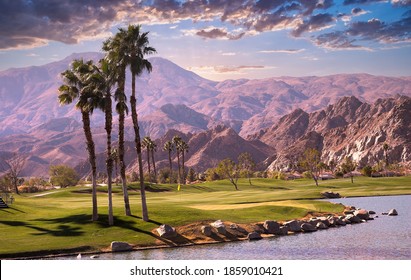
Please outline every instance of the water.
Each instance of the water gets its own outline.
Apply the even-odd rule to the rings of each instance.
[[[232,260],[247,259],[308,260],[325,260],[329,259],[344,260],[354,260],[358,259],[373,260],[411,260],[411,196],[407,196],[366,197],[358,198],[349,198],[334,200],[332,202],[344,204],[375,211],[379,217],[365,223],[357,224],[309,233],[269,238],[257,241],[245,241],[208,245],[138,251],[124,253],[108,254],[101,255],[99,259],[113,259],[130,260],[134,259],[155,260],[214,260],[221,259]],[[399,216],[389,216],[381,215],[382,212],[387,212],[393,208],[397,209]]]

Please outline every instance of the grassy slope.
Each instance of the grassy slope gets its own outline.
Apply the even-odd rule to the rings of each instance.
[[[157,238],[150,232],[159,225],[164,223],[177,226],[201,220],[213,220],[220,219],[239,223],[258,222],[268,219],[283,220],[302,217],[311,212],[340,212],[343,206],[321,201],[309,200],[321,197],[319,193],[326,190],[338,192],[343,196],[363,196],[411,194],[411,177],[402,177],[398,178],[356,178],[353,185],[349,179],[320,182],[320,188],[315,187],[312,180],[287,181],[264,179],[253,179],[253,186],[249,186],[247,180],[240,180],[239,185],[240,191],[236,191],[228,181],[209,182],[196,185],[185,186],[178,192],[175,185],[161,185],[153,186],[148,194],[148,205],[151,222],[142,222],[140,218],[140,196],[136,190],[138,185],[133,185],[130,194],[133,216],[129,217],[124,216],[121,189],[115,188],[114,201],[115,226],[107,228],[107,197],[102,187],[99,196],[99,222],[91,223],[91,197],[89,188],[79,187],[57,190],[50,194],[43,196],[26,195],[16,196],[16,200],[11,208],[0,210],[0,256],[4,257],[10,254],[25,252],[46,251],[58,251],[62,249],[78,249],[83,246],[89,246],[83,249],[97,250],[107,246],[114,240],[140,245],[154,245]]]

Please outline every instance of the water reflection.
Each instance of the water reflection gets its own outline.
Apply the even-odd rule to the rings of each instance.
[[[173,248],[101,255],[99,259],[149,259],[174,260],[189,259],[196,260],[207,259],[211,260],[216,259],[236,260],[253,259],[305,260],[312,259],[320,260],[333,259],[342,260],[371,259],[411,259],[411,225],[410,221],[411,211],[411,196],[390,196],[387,197],[347,198],[332,201],[337,203],[341,203],[375,211],[379,217],[374,220],[364,223],[303,234],[269,238],[258,241],[248,241],[199,246],[193,246],[181,248]],[[392,208],[396,208],[400,216],[382,216],[381,212],[386,212]]]

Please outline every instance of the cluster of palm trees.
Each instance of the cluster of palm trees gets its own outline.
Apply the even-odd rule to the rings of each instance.
[[[189,147],[187,143],[179,136],[174,136],[173,139],[164,143],[163,150],[164,151],[168,152],[169,170],[169,183],[172,183],[172,176],[173,172],[172,165],[172,154],[175,150],[176,153],[178,169],[177,176],[177,180],[178,184],[185,183],[186,176],[185,169],[185,156],[188,151]],[[151,181],[153,178],[156,183],[157,181],[157,173],[155,161],[154,154],[157,150],[157,145],[149,136],[143,137],[142,146],[146,149],[147,155],[147,163],[149,179]],[[151,169],[152,165],[154,174],[152,174]]]
[[[157,144],[148,136],[144,137],[143,140],[142,145],[145,149],[146,147],[147,155],[147,161],[149,178],[150,182],[152,178],[151,169],[151,165],[152,163],[154,174],[154,181],[156,181],[157,175],[156,167],[155,163],[154,154],[156,152],[157,148]]]
[[[96,66],[93,61],[74,60],[70,68],[62,73],[64,83],[60,86],[58,99],[61,104],[70,104],[76,101],[76,108],[81,112],[86,143],[91,168],[92,186],[92,220],[96,221],[98,217],[97,203],[96,162],[95,148],[90,123],[90,116],[97,108],[105,113],[105,127],[107,138],[106,162],[108,183],[108,202],[109,206],[108,215],[109,225],[113,225],[112,186],[113,161],[118,158],[123,191],[125,211],[126,215],[131,215],[130,205],[128,195],[126,177],[126,167],[124,159],[124,133],[125,117],[129,110],[125,91],[126,73],[128,68],[131,72],[132,89],[130,96],[130,105],[135,137],[134,140],[139,164],[140,186],[142,210],[142,217],[144,221],[149,221],[146,200],[142,162],[142,146],[140,137],[138,121],[135,79],[145,71],[151,72],[153,65],[144,57],[157,51],[149,45],[148,32],[141,32],[141,25],[131,25],[126,29],[120,28],[118,33],[103,43],[103,49],[105,56]],[[115,108],[118,115],[118,149],[113,152],[111,140],[113,117],[113,98],[115,102]],[[115,151],[117,158],[112,157]]]

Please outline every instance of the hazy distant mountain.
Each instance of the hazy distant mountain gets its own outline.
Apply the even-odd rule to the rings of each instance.
[[[168,60],[160,58],[149,58],[154,68],[150,74],[145,73],[137,79],[138,110],[142,136],[149,135],[154,139],[160,138],[170,129],[180,130],[182,133],[199,135],[203,132],[208,133],[210,129],[221,124],[228,126],[244,138],[250,135],[261,134],[262,140],[266,141],[263,134],[282,117],[293,112],[284,123],[283,134],[278,136],[278,147],[286,147],[297,137],[305,136],[304,122],[310,112],[326,108],[345,96],[355,96],[360,103],[365,102],[372,103],[379,98],[387,98],[399,95],[411,96],[411,77],[380,77],[364,74],[345,74],[320,77],[286,77],[255,80],[229,80],[221,82],[210,81],[180,67]],[[0,72],[0,153],[24,152],[31,158],[24,175],[47,175],[48,164],[65,163],[73,166],[86,158],[80,115],[72,106],[60,106],[57,101],[57,90],[61,83],[60,73],[67,69],[74,58],[92,59],[96,62],[103,56],[99,53],[83,53],[72,55],[62,60],[41,66],[7,70]],[[102,113],[95,111],[92,121],[96,137],[96,146],[98,151],[104,151],[105,138],[103,126],[104,119]],[[328,127],[332,127],[348,121],[337,116],[329,120]],[[131,121],[128,117],[126,126],[127,139],[132,140]],[[200,165],[193,158],[187,161],[194,166]],[[125,89],[130,93],[130,78]],[[296,130],[286,130],[287,123]],[[208,149],[204,148],[202,156],[206,157]],[[114,132],[113,141],[117,137]],[[198,151],[192,150],[193,155]],[[294,111],[298,109],[305,111]]]

